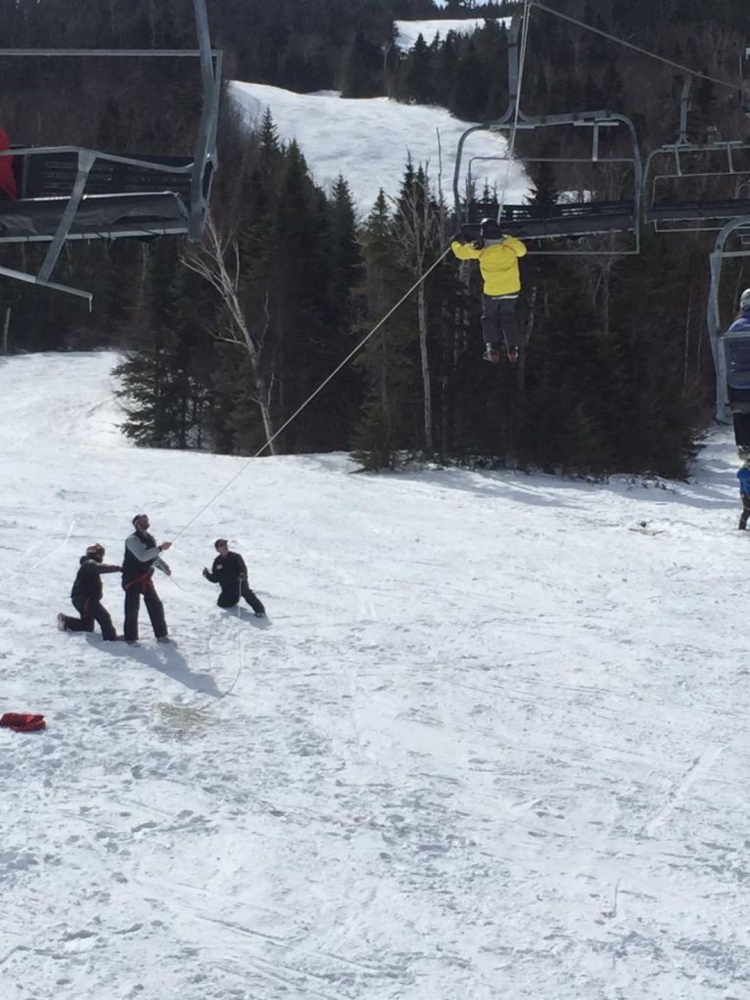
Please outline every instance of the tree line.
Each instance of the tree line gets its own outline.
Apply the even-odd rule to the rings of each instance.
[[[638,257],[526,257],[522,316],[529,340],[520,369],[488,367],[481,360],[479,275],[448,257],[286,429],[283,424],[442,253],[457,222],[419,163],[405,162],[400,192],[380,198],[364,218],[357,214],[344,176],[327,192],[314,185],[298,145],[280,141],[270,112],[255,131],[247,131],[225,101],[220,132],[220,167],[212,204],[212,226],[198,249],[167,238],[148,244],[123,241],[66,247],[56,278],[94,291],[96,310],[90,317],[76,300],[11,283],[0,285],[0,310],[11,309],[10,349],[115,347],[127,352],[118,372],[129,434],[140,444],[252,454],[273,435],[276,453],[352,449],[367,468],[392,468],[409,456],[455,462],[517,465],[596,475],[625,470],[683,476],[710,413],[713,375],[704,322],[710,235],[645,235]],[[386,93],[401,101],[443,104],[464,120],[491,120],[508,107],[506,29],[492,20],[472,36],[450,34],[400,54],[393,44],[394,18],[506,12],[514,6],[452,3],[438,10],[429,0],[307,0],[217,0],[210,11],[216,43],[229,45],[229,74],[302,90],[334,86],[355,97]],[[43,144],[76,142],[97,148],[169,153],[189,153],[200,94],[184,65],[158,63],[130,76],[103,60],[66,61],[61,68],[36,59],[22,69],[5,61],[0,118],[15,142]],[[644,151],[674,138],[678,124],[680,73],[535,10],[521,100],[527,114],[607,108],[635,119]],[[720,78],[736,78],[737,55],[750,38],[749,14],[742,0],[718,0],[711,6],[684,0],[661,0],[654,34],[654,2],[558,2],[563,12]],[[193,47],[192,5],[48,0],[31,6],[0,0],[0,32],[7,46]],[[693,88],[690,135],[740,137],[748,130],[735,95],[700,80]],[[529,162],[534,198],[542,201],[583,183],[580,176]],[[27,270],[42,250],[30,245],[0,248],[1,263]],[[519,133],[519,151],[529,157],[546,154],[536,137]],[[728,298],[746,281],[738,264],[727,285]],[[584,182],[596,198],[607,194],[590,172]],[[565,155],[579,152],[571,139]]]

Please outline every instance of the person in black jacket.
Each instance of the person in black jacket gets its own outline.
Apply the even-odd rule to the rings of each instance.
[[[121,572],[121,566],[102,564],[106,549],[101,545],[96,543],[89,546],[80,560],[80,566],[71,591],[71,600],[81,618],[75,618],[62,614],[58,614],[58,627],[61,631],[82,632],[94,632],[94,621],[100,625],[103,639],[112,641],[118,638],[110,615],[101,602],[103,591],[101,576],[110,573]]]
[[[172,542],[164,542],[158,545],[148,531],[150,524],[148,515],[138,514],[131,520],[135,530],[126,540],[122,571],[122,585],[125,592],[125,613],[124,636],[127,643],[134,644],[138,639],[138,622],[141,595],[144,600],[156,638],[161,643],[169,643],[168,632],[162,603],[157,593],[152,579],[155,567],[171,577],[171,569],[161,558],[161,553],[171,547]]]
[[[240,554],[229,550],[227,539],[217,539],[214,546],[218,553],[211,570],[203,568],[203,576],[210,582],[219,584],[222,589],[216,603],[219,607],[230,608],[237,605],[241,596],[250,605],[257,617],[262,618],[266,616],[265,608],[260,600],[248,585],[246,564]]]

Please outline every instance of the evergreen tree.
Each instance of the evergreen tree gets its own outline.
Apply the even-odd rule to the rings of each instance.
[[[432,83],[431,52],[421,32],[409,54],[406,63],[406,77],[408,98],[419,104],[428,104],[433,102],[434,98]]]
[[[488,92],[486,72],[472,44],[468,48],[459,61],[456,76],[456,87],[452,99],[451,108],[459,118],[470,121],[483,120],[488,104]]]
[[[413,374],[409,348],[414,340],[413,329],[401,313],[388,320],[367,344],[355,363],[364,372],[366,383],[366,397],[362,417],[354,429],[353,440],[353,456],[366,470],[393,469],[398,466],[400,451],[410,446],[408,413]],[[371,326],[382,319],[408,287],[394,258],[393,235],[393,221],[384,195],[381,191],[360,235],[366,268],[366,283],[362,291],[365,307],[365,325]]]

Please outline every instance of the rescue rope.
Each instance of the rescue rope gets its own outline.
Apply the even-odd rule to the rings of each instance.
[[[173,541],[180,537],[247,469],[254,459],[260,456],[281,433],[290,425],[349,362],[426,279],[444,259],[450,251],[450,244],[399,300],[378,322],[332,371],[291,415],[240,468],[198,511],[173,537]]]
[[[244,644],[245,634],[235,630],[237,642],[237,653],[238,667],[232,683],[213,700],[217,702],[222,700],[232,693],[244,669]],[[169,578],[175,587],[187,596],[188,601],[196,607],[207,608],[209,603],[200,598],[196,600],[192,592],[178,583],[172,574]],[[208,670],[213,677],[213,663],[211,653],[211,643],[212,633],[209,631],[205,652]],[[239,602],[236,607],[236,616],[233,616],[238,623],[242,620],[241,610]],[[211,605],[216,604],[212,600]]]
[[[536,0],[526,0],[529,5],[562,19],[601,36],[616,43],[680,71],[687,73],[696,78],[703,79],[735,91],[741,90],[741,84],[733,84],[727,81],[690,68],[625,40],[609,32],[595,27]]]
[[[506,196],[511,166],[513,161],[520,114],[520,102],[527,48],[530,16],[530,0],[524,0],[524,9],[520,51],[518,79],[513,121],[508,142],[505,176],[498,205],[497,221],[500,225]]]
[[[76,518],[74,517],[70,524],[64,539],[60,544],[46,554],[29,568],[24,570],[24,572],[30,572],[37,569],[40,566],[55,553],[65,546],[70,538],[76,525]]]

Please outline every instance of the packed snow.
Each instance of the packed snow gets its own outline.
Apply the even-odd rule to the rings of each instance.
[[[441,190],[449,203],[453,203],[452,187],[458,140],[471,124],[455,119],[445,108],[401,104],[386,98],[344,99],[336,92],[300,94],[267,85],[235,81],[230,84],[230,93],[249,123],[257,125],[268,107],[283,141],[297,140],[316,183],[329,190],[340,174],[344,176],[361,213],[369,213],[381,188],[393,199],[398,195],[409,154],[415,165],[425,165],[436,189]],[[508,147],[505,137],[481,130],[469,138],[465,146],[462,179],[469,168],[480,193],[486,183],[504,193],[508,202],[522,202],[529,191],[529,182],[520,163],[501,160],[477,160],[473,158],[504,156]]]
[[[458,1000],[748,1000],[750,996],[750,801],[747,796],[750,694],[743,569],[750,537],[737,532],[736,460],[729,430],[715,432],[687,484],[618,480],[594,485],[539,475],[448,470],[358,476],[346,455],[249,459],[133,448],[122,439],[111,377],[112,353],[13,356],[0,362],[2,477],[0,481],[1,711],[44,713],[49,727],[36,735],[0,729],[0,877],[3,887],[0,946],[3,1000]],[[132,515],[148,512],[157,541],[171,540],[172,577],[157,580],[175,646],[156,646],[143,610],[140,648],[55,631],[83,550],[94,540],[107,546],[105,561],[119,562]],[[251,583],[269,610],[268,622],[215,607],[216,589],[201,577],[219,535],[248,559]],[[122,593],[117,575],[105,577],[105,603],[121,628]]]
[[[457,34],[472,34],[478,29],[484,26],[487,19],[483,18],[463,18],[465,19],[424,20],[420,21],[412,20],[407,21],[399,20],[395,21],[397,32],[395,45],[400,49],[409,50],[415,45],[420,34],[428,45],[432,44],[438,36],[444,41],[448,33],[452,31]],[[509,24],[510,18],[495,19],[500,23]]]

